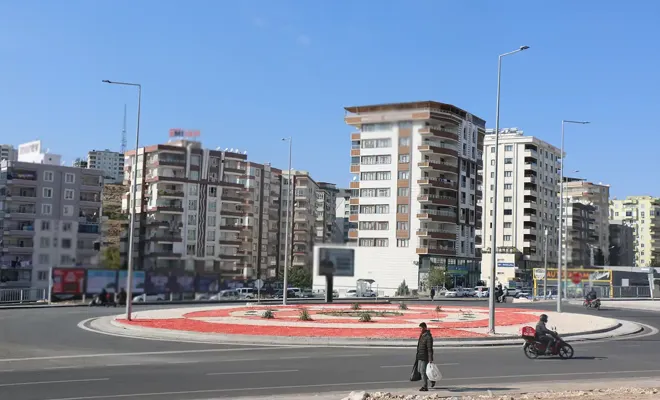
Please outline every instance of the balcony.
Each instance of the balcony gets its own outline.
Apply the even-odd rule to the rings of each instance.
[[[178,235],[170,234],[154,234],[154,235],[149,236],[148,241],[154,242],[169,243],[178,243],[182,242],[182,238]]]
[[[536,214],[528,213],[524,213],[523,216],[523,221],[533,222],[537,222],[538,220],[538,218]]]
[[[417,180],[417,183],[421,186],[427,188],[431,188],[446,189],[456,191],[458,190],[458,186],[456,183],[446,179],[438,178],[436,179],[427,177],[423,179]]]
[[[6,215],[10,215],[13,218],[34,218],[36,215],[36,207],[33,205],[18,205],[20,206],[11,207],[6,211]]]
[[[533,201],[529,201],[525,200],[526,201],[522,204],[525,209],[538,210],[539,207],[537,202]]]
[[[175,182],[184,183],[188,181],[184,173],[176,171],[168,170],[170,171],[164,171],[159,169],[157,170],[152,170],[144,179],[146,183],[159,182]]]
[[[18,202],[35,202],[37,197],[36,189],[32,188],[14,188],[11,192],[7,194],[7,199]]]
[[[221,245],[235,246],[239,246],[243,243],[241,239],[238,235],[234,235],[236,236],[221,236],[218,242]],[[250,252],[250,249],[245,249],[249,252]]]
[[[219,230],[230,231],[235,231],[237,232],[242,230],[245,228],[244,225],[237,223],[233,223],[225,222],[219,226]]]
[[[438,222],[457,223],[457,214],[451,211],[445,210],[423,209],[417,214],[417,218],[421,220],[428,220]]]
[[[245,199],[244,198],[242,193],[232,192],[227,192],[223,191],[221,195],[221,200],[224,202],[239,203],[243,203]]]
[[[434,247],[428,246],[430,247],[420,247],[416,249],[416,254],[427,255],[445,255],[447,256],[456,255],[456,251],[455,248],[447,246],[438,246]]]
[[[423,153],[434,154],[439,154],[453,157],[458,158],[458,149],[454,146],[439,142],[435,142],[424,140],[422,145],[418,146],[418,150]]]
[[[103,181],[100,176],[82,175],[81,182],[81,190],[101,191],[103,187]]]
[[[100,235],[101,231],[100,225],[97,223],[82,222],[78,224],[78,233],[81,234]]]
[[[10,184],[16,185],[37,186],[37,171],[22,170],[12,169],[7,174],[7,183]]]
[[[246,173],[246,169],[241,164],[237,163],[227,163],[227,161],[224,165],[223,171],[224,173],[237,174],[242,175]]]
[[[419,129],[419,134],[423,137],[433,137],[446,139],[457,142],[459,141],[458,133],[454,129],[443,127],[428,126]]]
[[[182,190],[168,189],[161,189],[157,190],[157,195],[160,197],[167,197],[182,198],[186,195],[185,194]]]
[[[431,204],[442,205],[446,206],[457,207],[458,203],[457,198],[448,196],[429,194],[420,194],[417,199],[420,203],[427,204]]]
[[[232,207],[228,205],[223,205],[220,210],[221,215],[225,216],[229,216],[242,217],[246,214],[246,212],[236,206]]]
[[[79,201],[81,202],[88,203],[101,203],[101,198],[100,193],[95,193],[81,192],[79,197]]]
[[[186,164],[186,157],[178,157],[167,155],[167,157],[164,153],[157,156],[148,158],[147,161],[147,166],[152,167],[162,166],[166,166],[176,168],[185,168]]]
[[[524,181],[525,183],[529,183],[536,184],[537,182],[536,176],[530,175],[525,175],[524,177]]]
[[[420,238],[434,239],[451,240],[456,241],[456,233],[455,231],[440,229],[421,229],[416,231],[417,236],[422,237]]]
[[[32,239],[28,239],[8,240],[5,239],[3,243],[4,252],[10,255],[17,254],[25,254],[32,253],[33,249],[34,243]]]
[[[438,171],[438,172],[458,174],[458,168],[457,164],[452,164],[440,161],[432,160],[426,160],[418,163],[418,167],[421,169],[426,170]]]
[[[22,222],[17,222],[8,224],[4,226],[4,235],[15,236],[24,236],[28,237],[34,235],[34,224],[31,222],[24,222],[20,221]]]

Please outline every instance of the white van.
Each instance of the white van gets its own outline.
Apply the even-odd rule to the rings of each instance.
[[[241,299],[254,299],[256,296],[257,291],[253,288],[238,288],[236,289],[235,289]]]

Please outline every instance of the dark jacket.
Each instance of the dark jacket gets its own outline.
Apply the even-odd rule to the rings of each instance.
[[[544,322],[539,321],[536,326],[536,334],[537,338],[540,337],[548,335],[554,336],[554,332],[547,328]]]
[[[418,342],[416,356],[416,361],[420,361],[433,362],[433,338],[429,330],[425,330],[420,336]]]
[[[595,291],[591,291],[587,293],[586,299],[592,301],[597,299],[597,293]]]

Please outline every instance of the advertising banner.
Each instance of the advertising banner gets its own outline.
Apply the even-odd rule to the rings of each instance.
[[[195,293],[195,275],[180,275],[176,277],[177,293]]]
[[[117,271],[113,270],[98,270],[90,269],[87,270],[86,287],[86,293],[91,294],[96,294],[100,293],[104,290],[110,293],[115,293],[117,289]]]
[[[132,290],[133,294],[140,294],[144,293],[145,289],[145,283],[146,273],[143,271],[133,271],[133,275]],[[124,270],[119,271],[118,284],[118,288],[119,290],[123,289],[126,290],[127,285],[128,271]]]
[[[52,294],[64,294],[79,295],[83,294],[84,290],[85,274],[86,270],[78,268],[52,268]]]
[[[195,286],[195,291],[199,293],[216,293],[220,291],[220,281],[219,276],[215,275],[198,275],[196,279]]]
[[[315,268],[319,275],[331,275],[341,277],[354,277],[355,249],[342,246],[316,246],[314,250],[314,258]]]
[[[160,294],[177,293],[181,293],[182,291],[179,286],[176,275],[172,274],[151,274],[151,273],[147,275],[146,288],[148,294]]]

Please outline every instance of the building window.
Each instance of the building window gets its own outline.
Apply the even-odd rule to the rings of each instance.
[[[43,248],[49,248],[50,246],[50,238],[48,237],[41,237],[40,240],[40,247]]]
[[[73,206],[71,205],[66,205],[64,206],[63,207],[63,216],[73,216],[74,210]]]
[[[73,262],[73,260],[71,256],[69,255],[62,255],[60,261],[61,259],[61,264],[67,265],[71,265]]]
[[[388,188],[370,188],[368,189],[360,189],[360,194],[359,192],[360,197],[389,197],[390,195],[390,189]]]
[[[410,146],[411,142],[411,138],[409,137],[400,137],[398,141],[400,147],[406,147]]]
[[[397,196],[400,197],[408,197],[409,195],[409,188],[407,187],[399,187],[397,190]]]
[[[360,239],[359,240],[359,246],[366,247],[388,247],[388,239],[384,238],[362,238]]]
[[[383,205],[361,205],[360,208],[360,213],[363,214],[388,214],[389,212],[389,205],[385,204],[381,204]]]
[[[206,248],[206,256],[214,256],[215,254],[215,246],[213,245],[207,245]]]
[[[52,213],[52,205],[50,204],[42,204],[42,206],[41,210],[43,215],[51,215]]]
[[[510,241],[512,240],[512,236],[510,235],[504,235],[503,238],[504,241]]]
[[[504,160],[504,164],[513,164],[513,159],[511,158],[505,158]]]
[[[217,210],[217,202],[215,201],[210,201],[208,204],[208,211],[211,212],[216,212]]]
[[[386,138],[382,139],[372,139],[362,140],[361,143],[361,147],[364,148],[390,148],[391,146],[391,139],[389,138]]]
[[[512,209],[504,209],[503,212],[504,215],[512,215]]]
[[[408,154],[400,154],[398,157],[398,163],[409,163],[410,161],[410,155]]]
[[[513,151],[513,145],[506,145],[505,147],[505,151]]]
[[[409,210],[409,205],[405,204],[401,204],[397,205],[397,213],[402,214],[408,214]]]
[[[216,216],[208,216],[207,219],[207,223],[209,227],[215,227],[216,225]]]
[[[189,200],[189,204],[188,207],[189,211],[196,211],[197,209],[197,200]]]
[[[398,171],[398,179],[403,180],[408,180],[410,176],[410,175],[409,171]]]
[[[382,171],[378,172],[362,172],[361,175],[360,179],[363,181],[378,180],[390,180],[391,178],[391,172],[389,171]]]
[[[188,217],[188,225],[191,226],[195,226],[196,224],[197,218],[196,214],[189,214]]]
[[[391,164],[391,155],[373,155],[369,156],[362,156],[360,162],[361,164],[366,165],[380,165]]]
[[[71,232],[72,230],[72,223],[70,222],[64,222],[62,225],[62,231],[65,232]]]
[[[52,198],[53,196],[53,189],[48,187],[44,187],[42,190],[42,197],[45,198]]]
[[[54,172],[52,171],[44,171],[44,181],[49,182],[53,182],[54,180]]]
[[[215,241],[215,236],[216,238],[215,232],[216,234],[215,230],[211,230],[207,231],[206,239],[211,242]]]
[[[507,190],[511,190],[512,188],[512,184],[510,183],[505,183],[504,185],[504,189]]]
[[[406,231],[409,230],[409,223],[406,221],[398,221],[397,224],[397,230],[402,230]]]
[[[190,241],[195,241],[196,239],[196,229],[188,229],[187,234],[187,240]]]
[[[504,177],[512,177],[512,171],[504,171]]]
[[[38,260],[39,264],[44,265],[50,264],[49,263],[49,254],[41,254],[38,256]],[[39,271],[40,273],[42,272],[46,274],[46,278],[47,276],[47,271]],[[41,280],[43,279],[38,279]]]
[[[512,228],[512,222],[504,222],[504,228]]]
[[[67,200],[74,200],[75,191],[72,189],[65,189],[64,192],[64,199]]]
[[[209,187],[209,197],[217,197],[217,187]]]
[[[191,184],[189,187],[189,195],[197,196],[198,194],[198,190],[199,188],[197,184]]]
[[[389,228],[389,222],[385,221],[363,221],[359,223],[359,229],[362,230],[388,230]]]
[[[65,176],[65,183],[70,184],[76,183],[75,182],[75,174],[71,173],[66,173]]]
[[[51,225],[50,226],[50,221],[41,221],[41,231],[50,231]]]
[[[397,247],[409,247],[409,240],[405,239],[398,239],[397,242]]]
[[[71,239],[67,238],[63,238],[61,241],[61,247],[64,249],[70,249],[72,244]]]
[[[504,198],[504,202],[512,202],[512,197],[510,196],[505,196]]]

